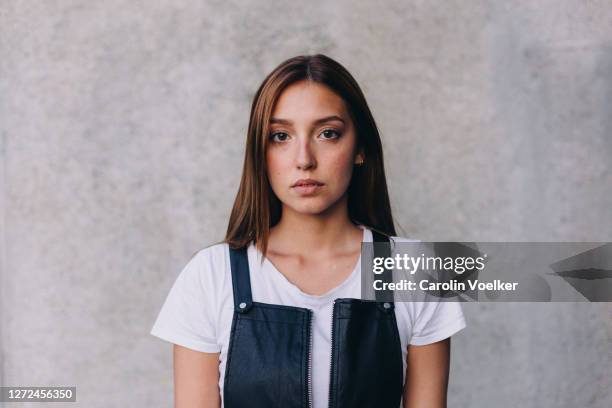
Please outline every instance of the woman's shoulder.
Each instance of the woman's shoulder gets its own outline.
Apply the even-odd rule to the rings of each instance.
[[[198,250],[193,254],[188,263],[193,263],[197,265],[201,273],[211,273],[215,270],[217,274],[222,270],[229,269],[230,264],[229,257],[229,244],[226,242],[218,242],[209,245]]]
[[[209,279],[215,276],[223,275],[222,271],[229,268],[229,245],[225,242],[218,242],[202,248],[193,253],[186,263],[183,269],[183,274],[191,275],[194,278],[205,279]]]
[[[390,240],[396,243],[411,242],[421,242],[421,240],[416,238],[401,236],[389,236]]]
[[[191,260],[196,259],[201,262],[202,261],[209,261],[214,260],[217,258],[224,258],[226,253],[228,253],[229,246],[227,242],[220,242],[214,243],[199,249],[192,255]]]
[[[231,272],[229,258],[228,243],[221,242],[209,245],[198,250],[182,265],[184,265],[176,279],[176,286],[186,293],[191,293],[197,290],[197,296],[214,296],[212,294],[225,293],[226,287],[231,287]]]
[[[405,236],[397,235],[390,235],[388,234],[368,226],[360,224],[359,227],[365,230],[364,240],[367,242],[372,242],[374,239],[375,230],[378,234],[389,238],[391,243],[402,242],[421,242],[421,240],[414,237]]]
[[[431,243],[415,237],[411,236],[399,235],[401,236],[390,236],[391,246],[391,250],[395,253],[399,252],[406,253],[413,253],[433,255],[434,253],[434,249]]]
[[[387,236],[389,239],[391,243],[413,242],[421,242],[421,240],[417,238],[408,236],[400,235],[392,235],[384,234],[383,232],[383,235]],[[373,239],[373,230],[370,228],[368,228]]]

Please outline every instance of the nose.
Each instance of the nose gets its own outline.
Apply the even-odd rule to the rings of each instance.
[[[298,151],[297,153],[296,164],[299,170],[307,170],[316,167],[316,160],[315,156],[311,142],[308,138],[302,138],[298,146]]]

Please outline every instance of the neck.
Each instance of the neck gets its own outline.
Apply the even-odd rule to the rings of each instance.
[[[284,252],[297,252],[307,254],[321,253],[342,249],[348,250],[354,246],[357,239],[361,242],[362,231],[349,219],[346,195],[341,199],[321,214],[307,214],[295,212],[283,206],[281,220],[271,229],[270,242],[274,241],[275,247]]]

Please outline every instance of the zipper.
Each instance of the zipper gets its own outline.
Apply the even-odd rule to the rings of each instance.
[[[312,408],[313,404],[312,399],[312,347],[313,345],[312,320],[313,311],[307,308],[308,312],[308,327],[309,343],[308,354],[307,377],[307,387],[306,394],[307,404],[309,408]]]
[[[335,299],[333,303],[332,317],[331,332],[331,344],[330,373],[330,377],[328,403],[328,407],[332,408],[335,403],[333,399],[334,391],[334,375],[333,377],[334,369],[334,361],[337,354],[335,344],[335,328],[336,306],[336,301],[339,299]]]

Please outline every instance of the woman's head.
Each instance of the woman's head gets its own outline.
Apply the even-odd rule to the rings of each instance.
[[[274,196],[280,201],[283,217],[289,212],[313,215],[320,215],[340,206],[346,207],[347,192],[354,166],[363,163],[363,153],[359,148],[353,123],[343,99],[324,84],[307,80],[301,80],[291,84],[285,88],[276,102],[270,121],[266,151],[266,173]]]
[[[284,210],[314,215],[323,214],[336,206],[345,206],[352,221],[391,235],[395,235],[387,191],[379,132],[361,89],[347,70],[329,57],[319,54],[311,56],[298,56],[283,62],[266,77],[256,93],[252,104],[241,183],[233,208],[225,240],[233,247],[243,247],[252,240],[261,241],[264,254],[270,229],[279,221]]]

